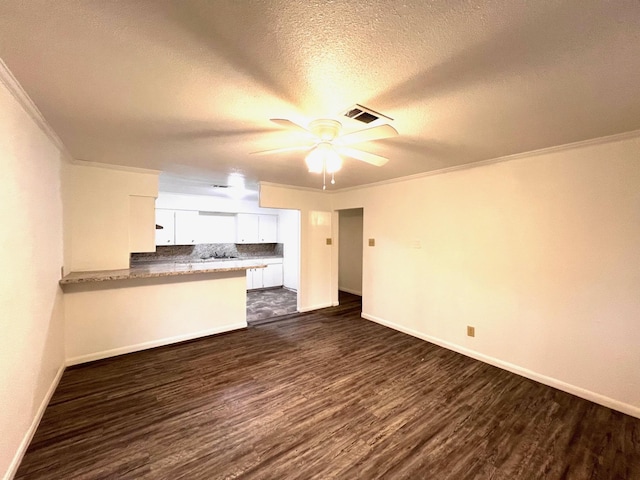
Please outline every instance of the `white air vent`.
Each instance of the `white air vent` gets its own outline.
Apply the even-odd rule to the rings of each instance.
[[[356,104],[346,110],[343,114],[345,116],[352,119],[366,124],[370,124],[382,119],[382,121],[392,121],[393,119],[385,115],[379,113],[373,110],[363,106]]]

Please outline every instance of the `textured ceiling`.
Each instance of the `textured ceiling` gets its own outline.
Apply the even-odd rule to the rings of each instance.
[[[0,55],[76,159],[158,169],[188,178],[221,181],[232,171],[242,172],[250,182],[265,181],[320,188],[319,176],[306,172],[301,151],[271,156],[251,156],[248,152],[286,146],[299,141],[295,134],[269,122],[269,118],[289,118],[302,122],[335,115],[357,102],[392,117],[401,136],[361,145],[363,149],[391,158],[388,164],[379,168],[347,159],[334,188],[348,187],[633,130],[640,129],[640,4],[639,0],[477,1],[428,0],[402,1],[285,1],[281,0],[209,1],[3,0],[0,4]]]

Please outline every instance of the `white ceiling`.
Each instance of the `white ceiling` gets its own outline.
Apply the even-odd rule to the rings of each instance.
[[[361,145],[363,149],[389,157],[391,162],[379,168],[349,159],[337,176],[337,189],[633,130],[640,129],[640,4],[639,0],[478,1],[426,0],[405,1],[209,0],[141,1],[73,0],[3,0],[0,4],[0,55],[76,159],[156,169],[184,178],[216,182],[235,171],[243,173],[249,182],[264,181],[319,188],[322,180],[305,170],[302,151],[270,156],[250,156],[249,152],[291,145],[297,136],[270,122],[268,118],[289,118],[302,122],[335,115],[357,102],[392,117],[401,136]]]

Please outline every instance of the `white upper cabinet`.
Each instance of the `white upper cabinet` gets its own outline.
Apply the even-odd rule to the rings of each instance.
[[[198,237],[200,233],[199,212],[197,211],[179,210],[175,212],[175,245],[194,245],[199,242]]]
[[[164,228],[156,230],[155,237],[156,246],[167,245],[189,245],[215,243],[277,243],[278,219],[277,215],[235,214],[189,210],[156,209],[155,214],[156,224]]]
[[[259,226],[258,235],[260,243],[277,243],[277,237],[278,217],[275,215],[259,215]]]
[[[156,209],[155,214],[155,222],[157,226],[161,226],[163,229],[155,229],[155,242],[156,246],[165,245],[175,245],[175,212],[172,210]]]
[[[237,232],[236,243],[258,243],[259,227],[259,216],[254,214],[247,214],[239,213],[237,216]]]
[[[236,243],[277,243],[277,223],[278,217],[275,215],[269,215],[247,214],[241,213],[237,215],[237,234]]]

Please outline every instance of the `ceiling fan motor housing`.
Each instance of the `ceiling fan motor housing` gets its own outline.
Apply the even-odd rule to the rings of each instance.
[[[330,119],[319,119],[312,121],[309,125],[309,130],[317,137],[323,141],[333,141],[338,135],[342,126],[340,122]]]

